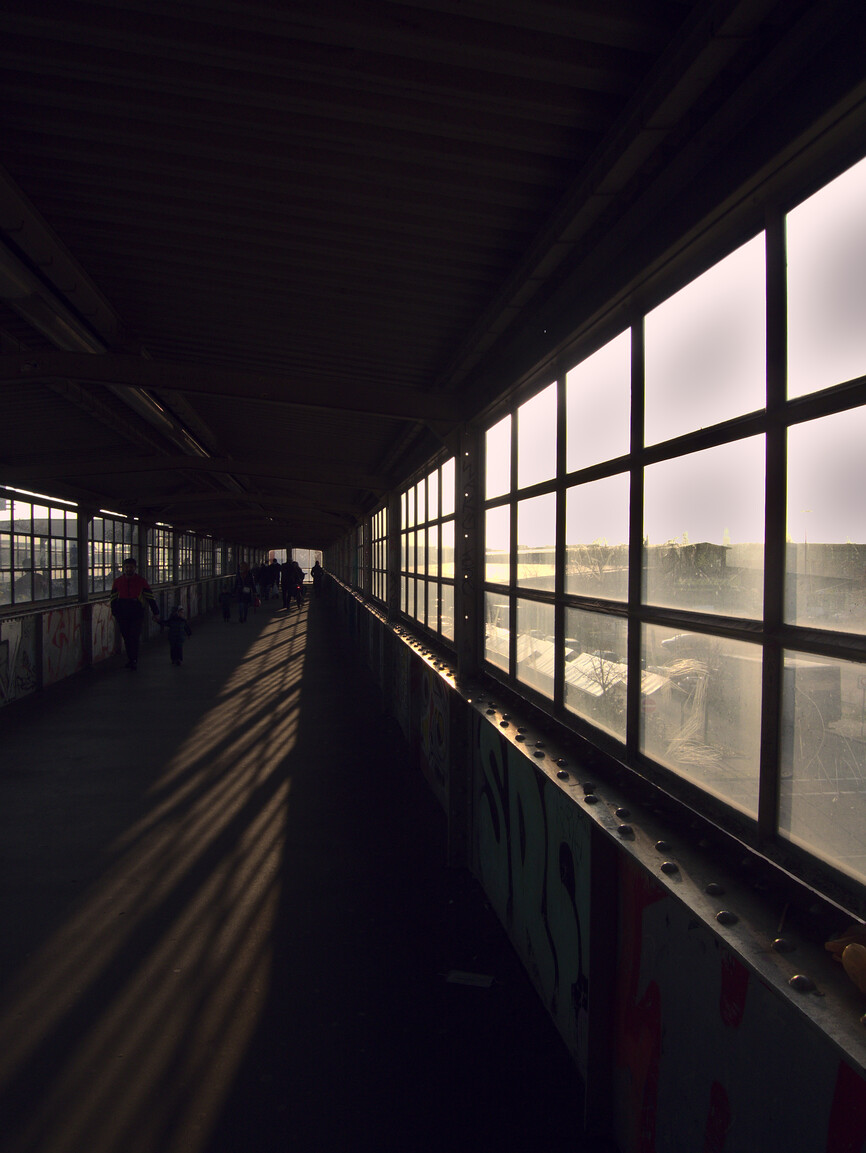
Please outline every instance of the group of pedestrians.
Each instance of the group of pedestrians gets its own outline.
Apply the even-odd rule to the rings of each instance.
[[[127,657],[127,669],[137,670],[141,633],[148,608],[160,627],[168,631],[170,657],[173,665],[178,667],[182,664],[184,643],[192,634],[181,604],[175,604],[166,620],[162,619],[157,601],[146,579],[137,573],[137,562],[133,557],[123,561],[121,575],[113,582],[110,598],[110,607],[122,637]],[[234,578],[224,581],[219,596],[224,622],[231,622],[233,605],[237,604],[238,619],[241,624],[247,621],[250,609],[254,611],[277,590],[281,596],[283,608],[288,612],[294,603],[301,609],[304,599],[304,573],[297,561],[292,558],[281,564],[274,559],[252,568],[246,561],[240,564]],[[317,560],[311,571],[315,596],[319,593],[324,571]]]

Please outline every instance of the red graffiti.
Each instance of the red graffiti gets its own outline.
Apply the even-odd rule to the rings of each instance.
[[[724,952],[721,958],[721,983],[719,1008],[723,1024],[731,1028],[739,1028],[743,1018],[749,981],[749,971],[732,953]]]
[[[826,1153],[861,1153],[866,1145],[866,1082],[844,1062],[840,1062],[839,1066],[828,1128]]]
[[[731,1125],[732,1116],[730,1102],[725,1088],[719,1082],[713,1082],[710,1093],[710,1103],[705,1132],[704,1140],[703,1153],[724,1153],[726,1138]]]
[[[628,1070],[630,1099],[626,1115],[639,1117],[639,1128],[634,1145],[638,1153],[653,1153],[655,1146],[661,1049],[661,996],[658,984],[650,981],[641,994],[639,987],[643,941],[643,919],[646,908],[665,897],[664,890],[643,873],[623,860],[621,872],[621,944],[617,982],[618,986],[617,1043],[619,1066]]]

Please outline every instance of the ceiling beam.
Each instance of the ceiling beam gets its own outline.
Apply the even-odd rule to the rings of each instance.
[[[441,421],[456,423],[461,419],[460,402],[454,397],[443,397],[402,388],[325,385],[283,376],[161,361],[126,355],[97,355],[66,351],[0,355],[0,382],[31,380],[71,379],[83,383],[121,388],[169,389],[193,395],[214,396],[287,405],[297,407],[356,413],[409,421]]]
[[[247,476],[296,483],[314,483],[318,486],[355,488],[376,493],[387,491],[388,486],[384,477],[343,466],[331,466],[322,471],[318,462],[309,462],[296,458],[290,459],[286,468],[262,461],[212,457],[204,458],[181,455],[171,456],[136,456],[129,453],[104,453],[91,456],[27,458],[20,461],[6,455],[0,458],[0,471],[6,480],[13,478],[19,483],[61,479],[67,480],[121,473],[133,475],[179,471]]]

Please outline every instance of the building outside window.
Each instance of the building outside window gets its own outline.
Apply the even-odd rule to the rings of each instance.
[[[174,534],[170,527],[161,525],[148,530],[147,565],[150,584],[167,584],[173,582],[174,559],[173,540]]]
[[[0,605],[15,605],[76,596],[78,589],[77,549],[77,512],[72,505],[42,503],[43,497],[36,503],[25,494],[18,495],[14,490],[0,490]]]
[[[864,160],[788,212],[783,221],[785,252],[775,250],[763,232],[751,238],[492,421],[485,433],[484,656],[488,669],[615,755],[666,784],[682,781],[689,799],[701,795],[861,882],[866,879],[866,644],[866,326],[866,167]],[[430,611],[430,549],[424,481],[403,494],[403,611],[424,624]],[[787,348],[787,396],[780,396],[768,382],[767,348]],[[769,277],[785,282],[788,306],[769,316],[766,303]]]
[[[178,581],[183,582],[194,580],[196,576],[196,539],[194,533],[177,533],[177,549]]]
[[[137,524],[133,521],[125,520],[113,515],[100,513],[92,518],[88,526],[89,556],[88,560],[90,588],[91,593],[109,592],[116,577],[120,575],[124,557],[134,556],[140,564],[136,551]]]

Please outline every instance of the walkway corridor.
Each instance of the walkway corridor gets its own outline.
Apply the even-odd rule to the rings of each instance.
[[[194,622],[182,669],[172,667],[164,639],[144,645],[138,672],[126,671],[120,658],[0,713],[0,1150],[4,1153],[310,1153],[341,1151],[578,1150],[578,1095],[569,1058],[474,881],[444,864],[444,817],[406,756],[397,729],[382,717],[320,602],[286,614],[273,599],[242,625],[213,616]],[[491,987],[463,983],[460,972],[493,976]]]

